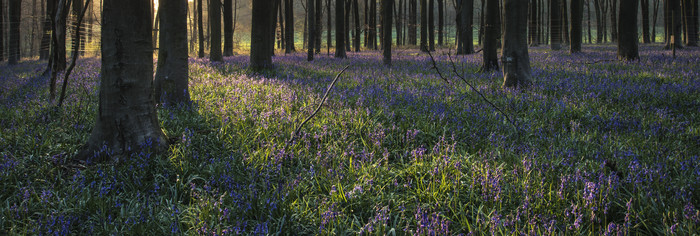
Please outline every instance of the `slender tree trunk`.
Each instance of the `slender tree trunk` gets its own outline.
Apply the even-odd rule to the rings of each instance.
[[[315,33],[316,31],[315,40],[315,53],[320,55],[321,51],[321,46],[323,27],[322,17],[323,7],[322,0],[315,0],[316,5],[315,10],[316,8],[315,17],[315,26],[316,28]]]
[[[643,37],[642,38],[644,43],[646,44],[651,42],[650,38],[649,23],[649,0],[641,0],[642,21],[642,33]],[[623,8],[627,6],[622,7]]]
[[[190,102],[190,98],[188,90],[188,65],[187,30],[187,0],[172,0],[166,1],[160,0],[159,7],[161,22],[160,45],[158,55],[158,60],[154,84],[155,88],[155,101],[159,103],[170,104],[174,104],[181,103],[185,104]],[[230,2],[228,7],[231,7]]]
[[[165,151],[167,147],[167,139],[160,128],[155,107],[152,84],[153,78],[152,25],[150,19],[149,2],[140,0],[105,0],[103,8],[102,51],[102,68],[99,101],[99,111],[90,137],[87,143],[78,154],[77,159],[92,161],[96,157],[100,159],[127,155],[120,155],[145,150]],[[108,152],[101,151],[104,147],[108,148]],[[107,156],[106,152],[117,154]]]
[[[327,53],[329,57],[330,55],[330,49],[332,46],[332,34],[333,30],[332,21],[332,17],[331,10],[332,12],[331,5],[331,0],[327,0],[327,24],[328,28],[327,33]]]
[[[13,65],[17,64],[21,58],[20,51],[20,32],[21,10],[21,1],[16,0],[12,1],[12,0],[8,2],[9,10],[9,53],[9,57],[8,64]]]
[[[656,33],[657,19],[658,11],[660,3],[659,0],[653,0],[654,2],[653,15],[652,19],[652,23],[651,30],[652,30],[651,37],[651,41],[653,44],[656,40]]]
[[[252,2],[252,13],[251,36],[250,69],[256,71],[272,68],[273,67],[272,58],[274,47],[273,43],[274,39],[271,28],[274,24],[272,14],[276,13],[270,10],[273,4],[272,0],[257,0]]]
[[[588,43],[591,44],[592,44],[592,33],[591,22],[592,20],[591,15],[590,4],[590,0],[586,0],[587,16],[588,37]]]
[[[369,40],[370,46],[368,47],[372,50],[376,50],[378,49],[377,40],[377,22],[376,17],[377,19],[376,8],[377,8],[376,3],[377,0],[370,0],[369,17]]]
[[[308,42],[307,61],[313,61],[314,59],[314,54],[315,38],[316,34],[315,29],[315,22],[316,24],[315,17],[316,19],[315,14],[316,13],[315,6],[315,0],[307,0],[307,8],[308,36]]]
[[[571,0],[571,35],[570,52],[573,53],[581,52],[582,40],[583,42],[582,35],[582,30],[583,8],[583,0]]]
[[[43,27],[40,51],[40,59],[45,60],[49,59],[49,53],[51,37],[52,25],[52,21],[53,13],[55,13],[55,1],[53,0],[46,1]],[[0,45],[2,45],[2,39],[0,39]],[[4,24],[3,25],[4,28]]]
[[[617,55],[620,60],[632,60],[639,59],[638,46],[638,28],[637,24],[638,14],[638,8],[639,0],[620,0],[620,6],[624,6],[619,9],[619,27],[618,50]]]
[[[477,39],[478,43],[478,45],[482,46],[483,45],[482,41],[484,40],[485,32],[485,23],[484,25],[485,19],[485,0],[481,0],[480,18],[480,22]],[[459,29],[459,25],[457,28]],[[458,25],[460,24],[455,24]],[[458,30],[457,33],[459,32]]]
[[[501,24],[500,19],[500,10],[499,6],[498,1],[486,1],[486,11],[484,17],[485,21],[484,26],[483,57],[483,64],[480,70],[482,72],[488,72],[494,70],[498,70],[498,56],[497,52],[498,46],[498,39],[500,36],[500,28]]]
[[[272,8],[270,15],[272,17],[271,22],[271,24],[269,28],[270,32],[270,37],[272,37],[269,42],[271,43],[270,48],[271,46],[271,50],[268,51],[271,53],[271,56],[276,56],[274,55],[275,51],[275,38],[276,40],[278,26],[277,25],[277,14],[278,10],[282,8],[281,1],[279,0],[271,0]]]
[[[285,53],[291,53],[296,51],[294,43],[294,32],[293,1],[291,0],[285,0],[285,30],[286,44]]]
[[[350,37],[351,27],[350,29],[351,20],[350,18],[352,9],[351,0],[345,0],[345,6],[344,11],[345,9],[344,15],[345,19],[344,20],[344,29],[343,27],[345,39],[346,52],[351,50],[352,40],[351,42]]]
[[[428,22],[429,50],[431,51],[435,51],[435,25],[434,14],[435,16],[434,4],[435,0],[427,0],[429,1],[428,12]]]
[[[204,58],[205,54],[204,36],[203,17],[203,4],[202,0],[197,0],[197,7],[198,15],[197,13],[198,21],[198,35],[199,43],[198,58]]]
[[[418,15],[417,8],[417,1],[419,0],[407,0],[409,3],[409,11],[408,40],[410,45],[417,45],[417,19]]]
[[[83,7],[84,7],[83,0],[73,0],[72,7],[72,14],[73,12],[72,18],[77,20],[81,12]],[[84,48],[84,41],[82,37],[82,35],[77,36],[79,37],[73,38],[72,44],[75,45],[79,45],[79,47],[72,46],[74,47],[71,48]],[[78,55],[83,55],[83,53],[79,53]]]
[[[223,0],[223,13],[224,35],[224,39],[223,56],[233,56],[233,24],[232,5],[232,0]]]
[[[537,0],[530,0],[530,4],[529,7],[530,11],[529,18],[528,23],[529,21],[529,28],[528,32],[529,34],[528,38],[530,43],[530,46],[536,46],[538,45],[537,38],[537,28],[538,24],[537,20],[538,16],[537,14],[538,10],[537,5]]]
[[[335,19],[336,33],[336,45],[335,58],[347,58],[345,47],[345,30],[343,30],[344,26],[344,0],[336,0],[335,11],[336,15]]]
[[[683,8],[685,17],[683,19],[685,28],[684,29],[685,34],[684,35],[685,41],[687,46],[691,46],[694,47],[698,46],[698,39],[697,35],[698,33],[698,29],[696,25],[695,25],[697,21],[697,17],[695,12],[697,8],[697,0],[683,0]]]
[[[595,9],[596,15],[596,31],[597,29],[596,38],[596,43],[601,44],[599,43],[603,43],[604,32],[603,23],[603,18],[605,17],[601,17],[602,13],[602,7],[600,1],[602,0],[594,0]]]
[[[682,43],[678,43],[683,39],[681,38],[682,32],[682,21],[681,14],[680,0],[667,0],[666,2],[668,11],[667,9],[665,17],[666,18],[667,40],[666,45],[663,49],[671,49],[674,43],[676,48],[682,48]],[[672,35],[673,37],[673,43],[670,41]]]
[[[428,23],[427,0],[420,0],[421,10],[420,14],[421,16],[421,29],[420,50],[424,52],[428,52],[429,48],[428,47],[428,37],[427,33],[428,29]]]
[[[153,23],[152,42],[153,45],[151,46],[155,49],[158,48],[158,38],[160,19],[160,11],[155,11],[155,17]]]
[[[353,15],[354,25],[354,29],[353,46],[356,52],[360,52],[361,42],[361,27],[359,13],[359,5],[358,0],[352,0]]]
[[[386,66],[391,67],[391,59],[392,61],[391,55],[392,33],[392,10],[393,0],[382,0],[382,22],[383,28],[382,26],[383,34],[382,40],[383,58],[383,64]]]
[[[570,44],[569,25],[568,7],[567,0],[561,0],[561,4],[562,28],[562,35],[563,33],[562,43],[566,44]]]
[[[443,40],[444,32],[444,8],[445,10],[444,4],[444,0],[437,0],[438,8],[438,46],[443,46],[444,44],[444,38]]]
[[[560,0],[550,0],[550,23],[551,27],[550,32],[551,50],[561,50],[561,32],[562,26],[560,10]]]
[[[618,33],[617,16],[618,12],[617,5],[618,0],[610,0],[610,5],[611,9],[610,13],[611,19],[611,41],[613,42],[617,42],[618,38]]]
[[[4,43],[5,37],[5,14],[4,1],[0,0],[0,62],[4,61],[5,59],[5,41]]]

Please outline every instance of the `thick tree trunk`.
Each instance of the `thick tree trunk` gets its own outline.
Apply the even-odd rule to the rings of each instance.
[[[335,10],[336,18],[335,22],[336,30],[336,39],[335,37],[336,45],[335,58],[347,58],[345,47],[345,30],[343,30],[344,26],[344,0],[336,0]]]
[[[436,37],[436,14],[435,1],[437,0],[428,0],[428,32],[428,42],[429,50],[434,51],[435,51]]]
[[[383,35],[382,39],[383,59],[383,65],[390,67],[392,58],[391,57],[392,32],[392,10],[393,0],[382,0],[382,24],[385,27],[382,27]]]
[[[293,1],[291,0],[284,0],[285,2],[285,30],[286,44],[285,53],[291,53],[296,51],[294,43],[294,20]]]
[[[486,1],[486,11],[484,17],[484,30],[483,53],[483,64],[480,70],[482,72],[486,72],[494,70],[498,70],[498,57],[497,53],[498,47],[498,39],[500,36],[500,28],[501,24],[500,19],[500,10],[498,1]]]
[[[210,60],[219,62],[223,61],[221,45],[221,4],[220,0],[211,0],[209,7],[209,12],[208,12],[211,36],[210,41]]]
[[[581,52],[581,48],[583,39],[582,33],[583,7],[583,0],[571,0],[571,29],[570,52],[573,53]]]
[[[429,48],[428,47],[428,37],[427,33],[428,29],[427,2],[427,0],[420,0],[421,9],[420,13],[421,17],[421,21],[420,25],[421,29],[420,38],[421,36],[420,43],[420,50],[424,52],[428,52]]]
[[[444,44],[444,38],[443,40],[444,32],[444,8],[445,10],[444,4],[444,0],[437,0],[438,6],[438,46],[443,46]]]
[[[102,68],[99,101],[99,107],[95,125],[87,143],[78,155],[78,159],[91,161],[95,158],[104,158],[115,157],[115,155],[107,155],[108,151],[119,156],[144,150],[162,151],[167,149],[167,140],[159,125],[154,100],[152,83],[153,79],[152,28],[150,17],[149,2],[140,0],[104,0],[102,19]]]
[[[471,24],[471,20],[473,17],[473,0],[457,0],[462,4],[458,4],[458,10],[459,10],[457,19],[459,27],[459,31],[457,39],[457,55],[461,55],[470,54],[474,53],[473,44],[473,33]]]
[[[313,61],[314,59],[314,54],[315,38],[316,34],[315,29],[315,1],[313,0],[307,0],[307,14],[308,30],[308,34],[307,39],[308,37],[307,61]]]
[[[188,59],[187,36],[187,0],[173,0],[165,1],[161,0],[159,3],[159,8],[161,20],[160,46],[159,47],[158,60],[155,78],[155,101],[159,103],[170,104],[184,103],[185,104],[190,102],[190,98],[188,90]]]
[[[17,0],[12,0],[8,2],[9,12],[9,45],[8,60],[8,64],[13,65],[17,64],[21,58],[20,51],[20,32],[21,10],[21,1]]]
[[[204,58],[205,54],[204,41],[204,37],[203,16],[203,9],[202,0],[197,0],[197,9],[198,15],[197,13],[198,21],[198,35],[199,43],[198,58]]]
[[[561,10],[560,4],[559,0],[550,0],[550,23],[551,27],[550,32],[550,39],[551,43],[550,45],[552,50],[561,50],[561,32],[562,26],[560,10]]]
[[[639,59],[638,46],[638,32],[637,21],[639,0],[620,0],[620,6],[626,6],[619,9],[619,27],[618,50],[617,55],[620,60],[632,60]]]
[[[646,44],[651,42],[650,38],[649,23],[649,0],[641,0],[642,23],[642,33],[643,37],[642,38],[644,43]]]
[[[417,45],[417,19],[418,15],[417,8],[417,0],[408,0],[409,4],[409,13],[408,34],[408,40],[410,45]]]
[[[502,56],[504,63],[503,67],[504,79],[503,87],[528,87],[531,83],[531,71],[528,52],[527,37],[527,16],[528,14],[527,1],[519,0],[505,0],[504,11],[504,24],[505,28],[503,34]]]
[[[272,42],[274,41],[271,28],[274,24],[272,14],[276,14],[270,10],[273,4],[273,0],[257,0],[252,2],[252,13],[251,36],[250,68],[255,71],[272,68],[272,51],[274,50]]]
[[[232,0],[223,0],[223,13],[224,35],[224,39],[223,56],[233,56],[233,27]]]

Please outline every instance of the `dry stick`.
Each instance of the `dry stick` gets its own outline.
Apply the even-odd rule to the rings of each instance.
[[[452,64],[453,73],[472,89],[475,92],[485,101],[490,105],[493,107],[507,119],[513,126],[516,130],[516,132],[519,132],[518,126],[511,119],[507,113],[506,113],[497,106],[494,104],[489,100],[462,76],[458,73],[455,65],[451,57],[452,56],[448,56],[450,60],[451,66]],[[433,56],[429,51],[428,53],[429,55],[433,64],[433,67],[438,73],[441,78],[449,83],[449,81],[444,77],[443,76],[439,69]]]
[[[350,66],[351,65],[347,65],[347,66],[343,68],[343,70],[338,73],[335,78],[330,85],[324,95],[320,103],[313,113],[308,117],[299,125],[285,145],[285,149],[290,143],[294,141],[295,137],[299,135],[298,134],[303,126],[320,111],[320,109],[325,102],[330,92],[340,77]]]
[[[77,42],[73,42],[76,44],[72,53],[72,60],[64,76],[64,82],[63,80],[62,90],[57,107],[61,107],[64,100],[69,76],[76,65],[76,61],[78,57],[80,48],[80,38],[81,24],[90,2],[90,0],[87,0],[84,6],[78,19],[75,32],[75,37],[77,40]]]

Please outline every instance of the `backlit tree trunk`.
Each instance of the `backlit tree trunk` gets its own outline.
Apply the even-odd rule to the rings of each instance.
[[[420,28],[421,26],[420,41],[420,50],[424,52],[428,52],[429,48],[428,47],[428,37],[427,33],[428,29],[427,2],[427,0],[420,0],[421,9],[420,11],[421,19]]]
[[[649,0],[641,0],[642,23],[642,33],[643,37],[642,38],[644,43],[646,44],[651,42],[650,38],[649,23]]]
[[[83,160],[90,160],[94,157],[114,157],[114,155],[107,156],[104,152],[98,153],[104,146],[117,155],[130,153],[148,149],[159,151],[165,150],[167,146],[167,140],[159,126],[154,100],[152,83],[153,77],[152,30],[150,5],[148,1],[136,0],[104,0],[102,19],[102,68],[97,117],[90,138],[77,157]]]
[[[617,55],[620,60],[634,60],[639,58],[638,47],[638,39],[637,16],[639,0],[621,0],[619,5],[624,6],[619,9],[619,21],[618,50]]]
[[[438,46],[442,46],[444,45],[444,41],[443,36],[444,38],[444,11],[445,7],[444,4],[444,0],[437,0],[438,6]]]
[[[383,35],[382,39],[383,59],[383,64],[390,67],[392,58],[391,57],[392,32],[392,10],[393,0],[382,0],[382,24],[385,27],[382,27]]]
[[[251,69],[255,71],[272,68],[272,56],[274,48],[273,45],[274,38],[271,28],[274,24],[272,14],[276,13],[269,10],[273,8],[273,0],[257,0],[252,2],[251,42],[250,63]]]
[[[527,18],[528,12],[527,1],[519,0],[505,0],[504,9],[504,24],[505,28],[503,34],[502,56],[504,63],[503,67],[504,79],[503,87],[528,87],[531,83],[531,71],[528,52],[527,37]]]
[[[323,9],[322,0],[315,0],[316,5],[315,20],[316,21],[315,25],[316,29],[315,40],[316,44],[315,45],[315,52],[316,54],[320,54],[323,28],[322,15]]]
[[[308,32],[308,36],[307,61],[313,61],[314,57],[315,36],[316,36],[315,27],[315,1],[313,0],[307,0],[307,12]]]
[[[84,5],[82,0],[72,0],[72,18],[76,20],[77,20],[80,14]],[[74,45],[78,45],[80,46],[78,47],[82,49],[86,48],[84,46],[84,41],[81,35],[78,36],[80,37],[77,37],[73,38],[73,42],[71,43],[75,46],[70,47],[73,48],[79,48]],[[83,53],[79,53],[76,55],[83,55]],[[73,30],[75,30],[75,25],[74,28]]]
[[[232,0],[223,0],[223,13],[224,35],[224,39],[223,56],[233,56],[233,27]]]
[[[583,39],[582,33],[583,7],[583,0],[571,0],[571,31],[570,38],[571,36],[570,45],[570,52],[573,53],[581,52],[582,41]]]
[[[352,0],[353,15],[354,25],[354,29],[353,46],[356,52],[360,52],[361,42],[361,29],[359,13],[359,5],[358,0]]]
[[[336,28],[336,33],[335,37],[336,45],[335,58],[347,58],[345,47],[345,37],[343,27],[344,29],[344,0],[336,0],[335,12],[336,16],[335,24]]]
[[[428,43],[430,52],[431,51],[435,51],[435,31],[434,8],[434,4],[435,0],[427,0],[429,1],[428,8],[428,33],[429,39]]]
[[[417,16],[418,18],[417,9],[417,0],[408,0],[409,4],[409,15],[408,20],[409,18],[408,27],[408,40],[410,45],[417,45]]]
[[[698,36],[697,38],[698,29],[696,24],[697,20],[697,14],[694,12],[697,11],[697,4],[698,4],[697,0],[682,0],[682,6],[684,13],[683,21],[684,29],[685,34],[684,35],[685,40],[687,46],[694,46],[692,47],[698,46]]]
[[[221,45],[221,4],[220,0],[211,0],[209,7],[209,12],[208,12],[211,36],[210,41],[210,61],[223,61]]]
[[[284,0],[285,2],[285,34],[286,40],[285,38],[286,44],[285,53],[291,53],[296,51],[294,43],[294,20],[293,1],[291,0]]]
[[[187,0],[162,0],[158,2],[161,20],[160,28],[161,28],[157,67],[155,78],[155,101],[167,104],[185,103],[189,103],[190,99],[188,89],[188,59],[187,36]]]
[[[665,8],[665,17],[666,39],[666,44],[664,49],[672,49],[671,37],[672,35],[674,40],[676,48],[682,48],[682,43],[678,43],[682,41],[681,34],[682,36],[682,21],[681,14],[680,0],[664,0]]]
[[[17,0],[10,0],[8,4],[9,10],[9,45],[8,60],[8,64],[13,65],[18,63],[20,59],[20,32],[21,10],[21,1]]]
[[[54,0],[47,0],[45,8],[44,19],[42,32],[42,36],[40,46],[40,59],[45,60],[49,59],[49,54],[51,35],[51,26],[52,28],[51,20],[54,12],[54,8],[55,4]],[[0,39],[0,45],[2,45],[2,39]]]
[[[198,58],[204,58],[205,54],[204,41],[204,37],[203,16],[203,11],[202,0],[197,0],[197,7],[198,27],[198,37],[199,41],[198,54]]]

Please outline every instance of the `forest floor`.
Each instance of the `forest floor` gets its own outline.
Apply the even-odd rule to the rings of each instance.
[[[67,161],[87,140],[96,115],[100,64],[97,58],[81,59],[71,79],[66,104],[58,109],[48,102],[48,78],[36,76],[45,68],[45,62],[27,61],[15,66],[0,66],[0,234],[117,234],[155,235],[172,234],[400,234],[619,234],[698,234],[700,227],[700,48],[679,50],[675,59],[658,45],[641,45],[641,61],[618,62],[614,46],[584,46],[584,52],[575,55],[538,46],[530,50],[534,86],[520,90],[501,89],[501,72],[477,73],[482,54],[453,57],[458,72],[514,120],[518,130],[476,93],[453,76],[446,49],[434,54],[449,84],[437,75],[428,56],[413,50],[396,50],[392,68],[382,67],[380,52],[349,53],[349,59],[341,60],[319,54],[314,62],[307,62],[305,53],[275,56],[275,69],[259,75],[247,74],[248,56],[227,57],[222,64],[199,59],[190,59],[190,106],[160,106],[158,110],[162,129],[175,143],[164,154],[135,153],[119,163],[91,163],[85,167]],[[295,128],[316,108],[332,79],[344,67],[350,64],[317,116],[302,128],[298,140],[285,146]]]

